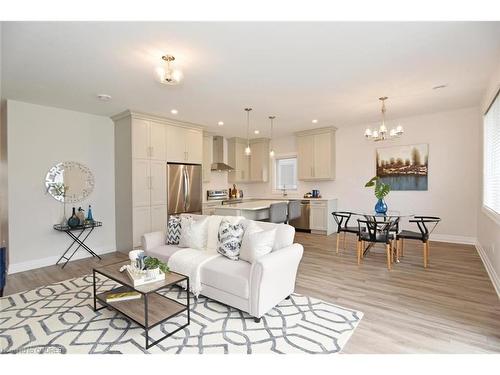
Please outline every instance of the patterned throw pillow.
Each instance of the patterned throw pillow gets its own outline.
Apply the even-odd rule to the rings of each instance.
[[[232,224],[227,219],[223,219],[220,224],[219,228],[218,237],[218,242],[217,251],[221,254],[232,260],[238,260],[243,236],[244,232],[244,227],[242,223]]]
[[[167,244],[170,245],[178,245],[181,233],[181,220],[179,216],[170,216],[168,220],[167,227]]]

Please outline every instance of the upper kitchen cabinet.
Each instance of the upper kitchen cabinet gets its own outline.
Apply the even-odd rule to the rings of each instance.
[[[139,159],[166,160],[166,127],[162,124],[138,118],[131,118],[132,138],[132,158]]]
[[[247,156],[245,153],[245,149],[247,145],[247,140],[245,139],[236,137],[228,139],[228,164],[235,169],[228,174],[228,181],[233,183],[240,182],[267,182],[269,177],[269,139],[265,138],[254,139],[250,140],[251,155]]]
[[[202,168],[203,182],[210,182],[211,174],[211,166],[213,162],[213,135],[209,133],[203,133],[203,157]]]
[[[228,182],[236,183],[239,182],[250,182],[250,157],[246,155],[244,151],[247,145],[247,140],[242,138],[234,137],[228,139],[228,164],[235,169],[228,173]]]
[[[267,182],[269,174],[269,139],[265,138],[261,138],[257,139],[250,140],[251,153],[250,160],[250,182]]]
[[[166,132],[167,146],[167,160],[170,162],[188,163],[197,164],[202,164],[203,154],[203,134],[201,130],[169,125]]]
[[[303,131],[296,133],[298,168],[298,176],[299,180],[307,180],[311,181],[318,180],[335,180],[335,134],[336,128],[332,127]]]

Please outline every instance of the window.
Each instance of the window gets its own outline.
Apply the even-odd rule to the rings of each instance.
[[[275,189],[278,190],[282,189],[291,190],[297,190],[297,157],[287,157],[285,158],[275,158]]]
[[[500,95],[499,91],[484,116],[484,156],[483,185],[483,205],[490,210],[500,215]]]

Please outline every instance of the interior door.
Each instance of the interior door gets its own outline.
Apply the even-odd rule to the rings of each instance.
[[[167,178],[168,214],[176,214],[180,213],[185,212],[185,174],[184,169],[185,165],[181,164],[167,164]]]
[[[185,165],[184,169],[186,177],[187,186],[186,197],[186,212],[202,212],[202,167],[199,165]]]

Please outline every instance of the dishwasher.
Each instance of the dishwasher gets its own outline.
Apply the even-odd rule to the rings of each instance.
[[[297,218],[290,221],[289,224],[294,227],[298,230],[310,231],[310,201],[308,200],[301,200],[300,203],[300,209],[301,213],[300,217]]]

